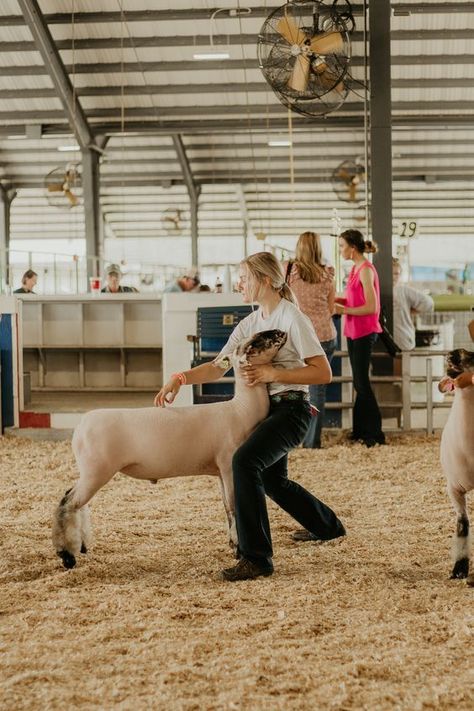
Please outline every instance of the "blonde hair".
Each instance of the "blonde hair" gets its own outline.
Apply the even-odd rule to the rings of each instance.
[[[322,262],[322,250],[320,238],[317,233],[310,231],[306,231],[300,235],[296,247],[295,260],[300,278],[304,281],[312,284],[321,282],[324,272],[324,266]]]
[[[259,287],[264,284],[264,279],[268,278],[272,289],[279,292],[280,296],[298,306],[297,301],[292,291],[285,281],[285,277],[280,263],[272,253],[268,252],[258,252],[242,260],[241,264],[246,266],[250,275],[255,283],[255,288],[251,298],[257,299],[258,295]]]

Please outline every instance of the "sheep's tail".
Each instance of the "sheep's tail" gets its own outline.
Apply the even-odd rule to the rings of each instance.
[[[65,568],[73,568],[76,563],[76,557],[81,553],[86,553],[91,542],[91,531],[89,507],[85,504],[81,507],[75,496],[75,488],[67,490],[54,514],[52,535],[53,545]]]

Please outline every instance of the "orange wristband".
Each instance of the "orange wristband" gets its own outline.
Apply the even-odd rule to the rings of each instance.
[[[178,373],[175,373],[171,374],[171,378],[176,378],[179,380],[180,384],[180,385],[184,385],[187,383],[187,379],[185,374],[182,372]]]

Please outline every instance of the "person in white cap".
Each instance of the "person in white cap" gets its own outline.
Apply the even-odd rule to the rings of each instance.
[[[120,285],[120,282],[122,274],[119,264],[110,264],[105,270],[105,275],[106,285],[101,290],[102,293],[137,293],[137,289],[133,287],[125,286]]]
[[[190,269],[186,274],[169,282],[163,290],[166,293],[176,293],[193,291],[197,289],[200,283],[200,280],[198,271],[194,269]]]

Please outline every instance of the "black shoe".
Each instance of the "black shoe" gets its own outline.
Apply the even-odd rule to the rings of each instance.
[[[291,538],[295,541],[299,542],[314,541],[322,543],[331,540],[333,540],[346,535],[345,527],[341,526],[336,535],[330,538],[324,539],[317,536],[309,531],[305,529],[299,529],[291,534]]]
[[[232,582],[237,581],[254,579],[261,576],[270,576],[273,572],[273,565],[265,567],[261,567],[254,563],[242,557],[239,562],[235,566],[221,570],[221,573],[224,580]]]

